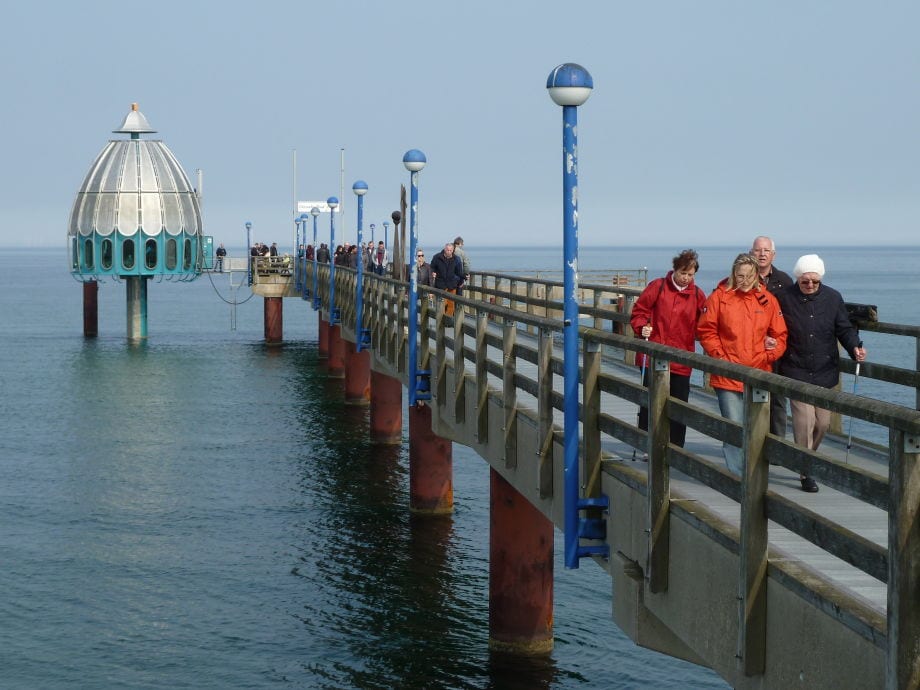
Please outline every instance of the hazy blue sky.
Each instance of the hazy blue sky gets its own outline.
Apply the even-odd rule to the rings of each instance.
[[[205,232],[231,244],[244,243],[243,221],[252,220],[255,240],[291,242],[292,150],[298,150],[297,197],[316,200],[340,193],[340,149],[345,147],[346,222],[354,239],[355,205],[351,185],[357,178],[368,182],[365,223],[380,222],[397,206],[399,185],[409,180],[401,162],[404,151],[419,147],[429,158],[420,183],[420,233],[427,246],[463,233],[468,244],[561,244],[561,109],[546,96],[545,79],[555,65],[571,61],[585,65],[595,80],[594,94],[579,111],[580,244],[661,244],[675,247],[748,243],[761,232],[786,245],[916,243],[920,214],[920,1],[868,3],[845,0],[746,2],[727,0],[554,2],[509,0],[296,2],[87,2],[6,4],[2,44],[2,244],[63,245],[72,199],[92,161],[135,101],[190,175],[203,168]]]

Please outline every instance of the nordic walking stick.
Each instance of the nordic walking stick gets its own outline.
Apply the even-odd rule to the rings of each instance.
[[[640,374],[640,383],[644,385],[645,373],[648,360],[648,355],[644,354],[641,356],[643,357],[642,362]],[[634,448],[632,455],[632,460],[635,461],[636,459],[636,449]],[[643,339],[648,343],[649,337],[648,336],[643,336]],[[638,414],[641,415],[641,406]],[[646,325],[650,326],[650,320]]]
[[[848,464],[848,459],[852,443],[852,430],[853,418],[851,414],[849,422],[848,437],[846,448],[845,464]],[[853,394],[856,395],[858,382],[860,371],[860,366],[861,362],[857,361],[855,369],[855,373],[853,390]],[[860,340],[857,347],[858,349],[862,349],[863,345],[863,341]]]

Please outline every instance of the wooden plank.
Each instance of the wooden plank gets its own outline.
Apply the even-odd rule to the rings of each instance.
[[[920,688],[920,563],[920,455],[917,451],[918,438],[908,437],[901,431],[892,428],[889,435],[890,463],[889,560],[888,621],[887,690],[906,690]],[[910,453],[905,448],[906,441],[910,442]]]
[[[506,319],[503,326],[503,375],[502,379],[504,414],[504,432],[505,464],[507,468],[517,468],[517,391],[515,383],[516,371],[516,362],[515,349],[517,330],[514,320]]]
[[[537,380],[538,430],[540,441],[540,460],[538,474],[538,490],[541,498],[551,497],[553,493],[553,409],[552,405],[553,383],[553,377],[551,364],[553,348],[552,332],[546,329],[540,329],[538,336],[538,365]]]
[[[601,365],[601,356],[600,347],[595,341],[583,339],[582,403],[582,446],[581,489],[585,497],[597,497],[601,495],[601,446],[599,420],[600,410],[600,389],[596,386]],[[590,517],[601,517],[598,513]]]
[[[765,496],[768,484],[769,463],[763,451],[765,437],[769,430],[770,414],[770,397],[767,391],[746,384],[743,397],[744,419],[743,457],[744,462],[741,486],[741,517],[740,584],[741,599],[739,603],[740,625],[740,641],[739,650],[745,675],[750,676],[764,674],[766,662],[767,613],[766,584],[768,560],[768,525],[765,504]]]
[[[464,338],[464,306],[456,302],[453,318],[453,326],[454,384],[454,419],[456,424],[463,424],[466,420],[465,409],[466,405],[465,386]]]
[[[477,441],[481,444],[486,444],[488,440],[488,403],[487,352],[486,339],[488,324],[488,314],[484,311],[478,311],[476,322],[476,345],[474,354],[475,360],[475,378],[477,395],[476,406],[477,417],[476,428]]]
[[[670,383],[668,361],[653,358],[649,372],[649,408],[648,477],[647,516],[649,533],[647,581],[651,593],[667,592],[669,563],[669,523],[670,493],[667,454],[670,432],[670,424],[667,414],[667,405]]]

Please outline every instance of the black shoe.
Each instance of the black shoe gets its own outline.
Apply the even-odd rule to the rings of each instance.
[[[809,493],[817,493],[820,489],[813,478],[805,476],[800,477],[802,491]]]

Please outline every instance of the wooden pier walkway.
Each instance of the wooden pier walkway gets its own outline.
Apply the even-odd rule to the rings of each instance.
[[[581,286],[580,429],[581,496],[608,496],[604,539],[582,541],[607,545],[610,557],[594,559],[611,575],[613,619],[639,644],[711,667],[736,688],[919,688],[920,676],[920,414],[916,410],[821,388],[618,334],[638,287],[594,284]],[[468,445],[559,527],[563,526],[561,285],[542,278],[477,273],[454,318],[444,316],[438,291],[420,287],[419,368],[432,371],[432,426],[437,434]],[[846,438],[830,435],[816,454],[768,433],[769,392],[807,401],[888,430],[887,446],[856,443],[846,456]],[[371,332],[373,369],[408,381],[406,283],[383,277],[365,276],[363,325]],[[713,395],[696,386],[687,404],[667,396],[668,361],[678,361],[701,372],[728,375],[745,383],[745,418],[740,425],[721,418]],[[345,339],[354,340],[356,275],[348,269],[337,271],[335,295]],[[918,370],[864,363],[862,375],[920,389]],[[745,476],[738,478],[727,471],[720,452],[723,438],[745,450]],[[638,370],[623,361],[631,350],[652,356],[650,388],[640,386]],[[685,448],[667,443],[669,417],[688,424]],[[892,324],[860,324],[867,328],[918,339],[920,329]],[[328,266],[319,266],[318,295],[328,313]],[[802,493],[797,476],[802,470],[819,481],[819,494]],[[635,427],[639,403],[650,408],[649,435]],[[312,265],[306,264],[300,285],[312,286]],[[649,451],[649,462],[632,460],[635,447]]]

